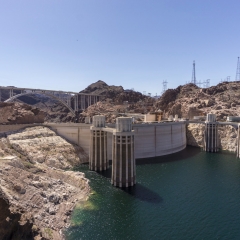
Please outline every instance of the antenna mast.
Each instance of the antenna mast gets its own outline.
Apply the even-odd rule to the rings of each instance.
[[[191,82],[196,85],[197,83],[196,82],[196,78],[195,65],[195,61],[193,61],[193,66],[192,77],[192,81]]]

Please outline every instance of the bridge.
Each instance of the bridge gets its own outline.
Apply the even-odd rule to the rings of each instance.
[[[2,101],[2,95],[3,91],[8,92],[10,97],[3,102],[13,102],[18,98],[22,96],[33,94],[37,94],[44,95],[48,97],[52,98],[58,101],[62,104],[69,109],[69,110],[73,115],[80,110],[84,110],[90,106],[91,105],[96,103],[101,100],[102,95],[91,94],[81,93],[68,91],[52,90],[38,89],[26,88],[10,87],[6,87],[0,86],[0,101]]]

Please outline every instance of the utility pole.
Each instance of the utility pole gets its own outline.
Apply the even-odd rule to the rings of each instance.
[[[196,76],[195,65],[195,61],[193,61],[193,66],[192,77],[192,81],[191,82],[196,85],[197,84],[196,81]]]
[[[236,76],[235,81],[240,81],[240,63],[239,58],[238,56],[237,68],[236,72]]]

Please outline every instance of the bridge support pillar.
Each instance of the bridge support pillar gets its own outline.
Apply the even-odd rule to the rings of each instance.
[[[216,115],[214,114],[207,114],[207,120],[205,123],[205,128],[204,145],[204,150],[208,152],[216,152],[219,150],[218,145],[218,124],[216,121]]]
[[[105,170],[109,168],[109,163],[107,159],[107,132],[103,131],[102,128],[105,127],[105,116],[97,115],[93,117],[93,126],[90,127],[91,134],[90,151],[90,157],[89,166],[90,170],[97,171],[101,171]]]
[[[11,99],[12,96],[13,98],[13,89],[10,89],[9,95]]]
[[[78,95],[77,93],[74,97],[74,111],[78,111]]]
[[[113,133],[112,156],[112,170],[111,183],[115,186],[122,188],[123,187],[129,187],[135,185],[136,181],[136,167],[134,153],[134,133],[132,130],[132,118],[124,117],[119,117],[116,121],[116,129]]]

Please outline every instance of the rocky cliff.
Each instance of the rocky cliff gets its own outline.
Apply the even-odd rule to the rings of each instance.
[[[36,94],[30,94],[32,95],[28,95],[19,97],[17,101],[20,101],[32,106],[40,109],[45,112],[45,116],[44,121],[47,122],[74,122],[75,118],[72,114],[67,107],[66,107],[60,102],[55,99],[49,97],[44,95]]]
[[[1,239],[33,239],[37,240],[52,239],[58,240],[63,239],[62,230],[69,225],[69,218],[73,209],[77,202],[86,200],[90,191],[88,181],[81,172],[75,172],[68,170],[82,162],[86,162],[88,157],[80,147],[74,146],[58,136],[52,131],[45,127],[33,127],[13,133],[9,133],[4,137],[0,137],[0,206],[1,210],[0,219],[0,233]]]
[[[157,102],[154,109],[159,109],[163,110],[167,116],[172,115],[178,114],[179,117],[188,118],[193,118],[193,116],[205,115],[208,113],[213,113],[217,115],[217,120],[225,121],[227,116],[236,116],[240,115],[240,82],[224,82],[209,88],[200,88],[193,84],[187,84],[179,87],[175,89],[168,89],[161,97]]]
[[[33,109],[41,109],[41,112],[44,112],[44,121],[47,122],[71,122],[75,121],[75,118],[71,113],[68,108],[55,99],[45,95],[37,93],[33,93],[27,95],[21,96],[14,100],[14,102],[18,102],[18,103],[32,106]],[[6,90],[2,89],[1,92],[1,97],[0,101],[4,102],[6,100],[10,98],[9,90]],[[13,91],[14,95],[22,94],[20,90],[16,90],[14,88],[16,87],[13,87]],[[3,106],[0,106],[0,110],[1,108]]]
[[[233,127],[229,125],[225,125],[227,126],[219,126],[218,129],[218,145],[220,150],[223,150],[231,152],[236,152],[237,142],[237,130]],[[186,131],[187,137],[187,145],[204,148],[204,136],[205,126],[204,124],[200,124],[190,123],[191,124],[187,124],[187,133]]]
[[[80,122],[84,120],[86,116],[91,117],[98,114],[106,115],[106,122],[115,123],[116,117],[123,116],[122,114],[127,113],[145,113],[151,111],[155,102],[154,98],[147,96],[133,90],[124,90],[122,86],[110,86],[100,80],[88,86],[85,90],[81,91],[83,93],[97,94],[103,96],[101,100],[97,103],[88,107],[79,117]]]
[[[10,103],[0,102],[0,124],[18,124],[37,123],[44,123],[45,113],[38,108],[29,106],[29,105],[21,103]]]

